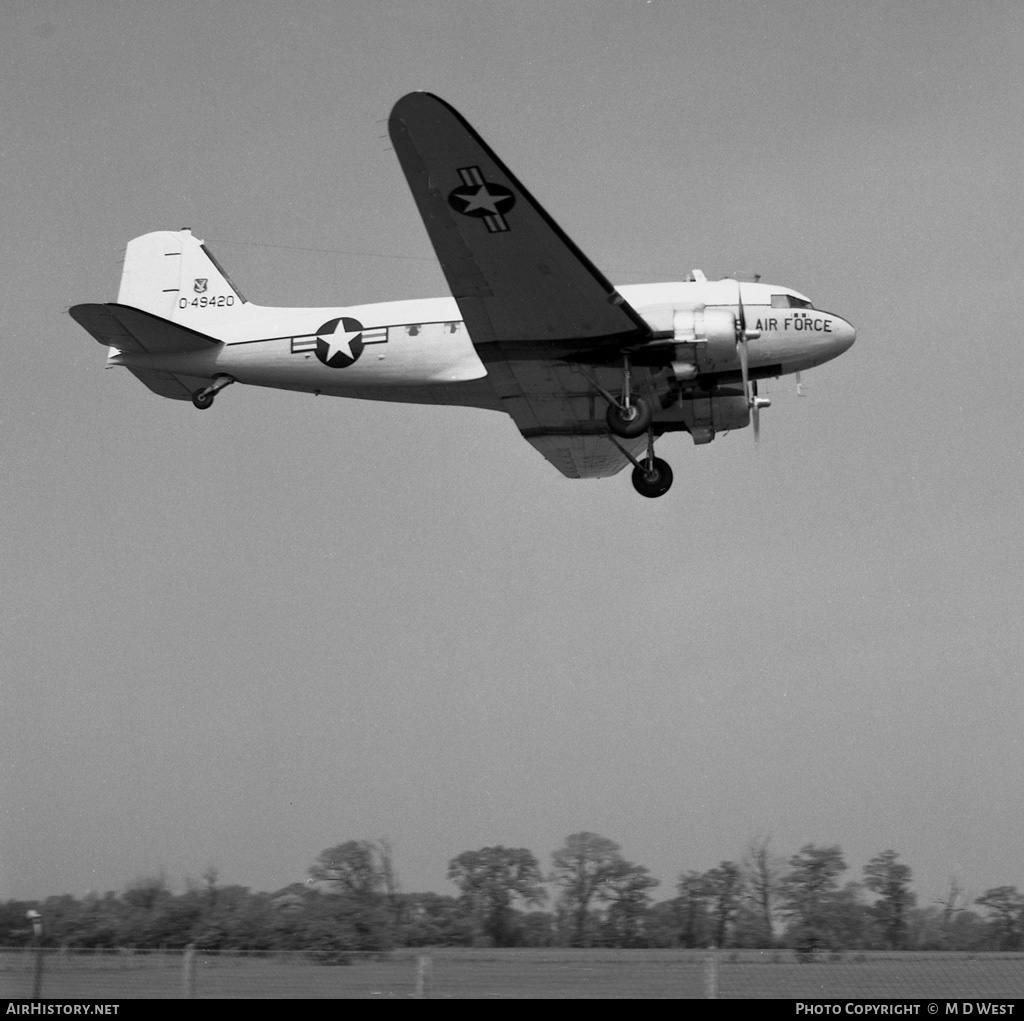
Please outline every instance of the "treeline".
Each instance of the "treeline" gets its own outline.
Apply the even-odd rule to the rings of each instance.
[[[69,895],[0,904],[0,942],[8,946],[29,945],[34,936],[25,914],[32,909],[43,915],[43,945],[90,948],[185,947],[258,951],[303,950],[327,961],[350,952],[426,946],[510,946],[790,948],[809,958],[822,951],[886,949],[913,950],[1018,950],[1024,948],[1024,896],[1012,885],[989,889],[968,907],[961,887],[953,881],[944,900],[921,906],[911,888],[912,871],[892,849],[877,854],[853,880],[840,847],[808,844],[787,859],[774,854],[767,839],[753,839],[739,860],[725,861],[706,871],[681,873],[672,899],[655,901],[653,891],[660,885],[646,867],[624,859],[618,844],[593,832],[573,833],[553,855],[546,873],[530,850],[497,846],[462,852],[447,864],[456,895],[401,892],[388,841],[351,840],[321,852],[304,880],[272,894],[220,883],[214,866],[176,895],[164,876],[138,878],[123,891],[76,898]]]

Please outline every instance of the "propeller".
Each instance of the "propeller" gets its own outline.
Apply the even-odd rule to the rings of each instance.
[[[738,309],[735,328],[737,352],[740,364],[744,395],[750,412],[755,442],[759,441],[759,412],[761,408],[770,406],[770,400],[758,396],[756,379],[752,384],[749,375],[749,358],[748,341],[761,337],[760,331],[747,329],[740,282],[737,280]]]
[[[752,396],[750,403],[752,427],[755,443],[759,442],[759,412],[762,407],[769,407],[771,403],[769,399],[758,397],[758,385],[756,379],[752,383]]]

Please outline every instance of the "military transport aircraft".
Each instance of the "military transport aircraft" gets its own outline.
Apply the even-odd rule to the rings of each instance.
[[[760,410],[771,403],[758,394],[758,380],[802,371],[837,357],[855,342],[850,323],[785,287],[727,279],[711,281],[696,269],[684,281],[615,287],[607,280],[457,111],[433,94],[415,91],[396,102],[388,122],[391,139],[453,296],[330,308],[275,308],[253,305],[234,287],[203,242],[186,230],[148,233],[128,243],[117,303],[75,305],[69,314],[109,350],[108,365],[124,366],[156,394],[208,409],[221,389],[236,383],[371,400],[468,406],[507,412],[528,441],[563,474],[572,478],[610,477],[632,463],[632,485],[645,497],[662,496],[672,484],[672,468],[654,453],[655,440],[667,432],[686,431],[697,445],[752,423],[757,437]]]

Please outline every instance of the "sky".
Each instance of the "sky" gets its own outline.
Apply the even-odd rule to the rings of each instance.
[[[1024,10],[1019,3],[916,0],[823,5],[812,0],[419,2],[25,0],[0,6],[0,218],[6,237],[0,249],[0,900],[118,889],[161,871],[178,885],[215,864],[223,881],[269,891],[303,879],[319,851],[347,840],[389,838],[404,890],[451,892],[446,863],[463,851],[498,844],[531,849],[544,866],[569,833],[598,831],[661,880],[657,896],[672,897],[678,874],[737,859],[758,834],[786,857],[808,843],[841,845],[853,880],[882,849],[901,853],[923,905],[943,896],[952,876],[973,896],[999,884],[1023,886],[1024,640],[1022,363],[1012,356],[1024,263],[1022,160]],[[391,105],[414,88],[437,93],[462,113],[596,265],[618,284],[757,272],[853,322],[859,340],[844,356],[805,375],[802,398],[789,378],[772,382],[757,448],[748,429],[696,448],[683,433],[659,441],[676,481],[664,499],[639,498],[628,478],[565,480],[497,412],[341,400],[236,386],[206,412],[155,396],[122,369],[104,370],[105,351],[65,313],[76,302],[115,300],[125,242],[147,231],[188,226],[209,244],[246,298],[264,305],[335,306],[448,293],[386,132]]]

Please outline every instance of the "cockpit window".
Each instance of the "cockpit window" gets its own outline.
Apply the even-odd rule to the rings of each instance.
[[[789,294],[773,294],[771,297],[771,307],[776,308],[813,308],[812,302]]]

